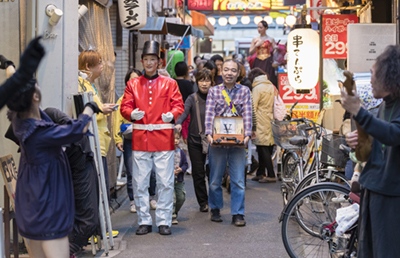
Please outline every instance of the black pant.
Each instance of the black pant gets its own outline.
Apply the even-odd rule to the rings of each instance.
[[[258,145],[256,146],[259,158],[259,167],[256,173],[257,176],[261,176],[259,175],[265,176],[265,168],[267,168],[268,177],[275,177],[271,155],[273,151],[273,145],[269,146],[262,146]]]
[[[209,179],[210,170],[208,164],[205,171],[204,167],[206,160],[206,154],[202,154],[202,145],[189,141],[188,142],[188,148],[190,159],[192,163],[192,173],[194,188],[197,200],[199,205],[202,206],[208,204],[208,195],[206,185],[206,179],[205,181],[206,175]]]

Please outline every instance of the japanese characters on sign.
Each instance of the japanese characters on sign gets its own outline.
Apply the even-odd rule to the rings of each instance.
[[[284,73],[279,73],[278,77],[279,81],[279,92],[280,96],[285,104],[287,110],[289,110],[292,105],[297,101],[299,102],[293,110],[294,116],[299,118],[304,117],[310,119],[314,121],[318,118],[319,110],[319,102],[320,98],[319,91],[319,84],[317,81],[316,87],[312,88],[309,94],[295,94],[295,90],[290,84],[288,78],[288,74]]]
[[[295,48],[293,51],[295,55],[294,58],[295,59],[294,66],[294,72],[293,70],[294,76],[294,80],[299,83],[303,82],[302,81],[302,73],[303,67],[301,66],[301,62],[299,59],[299,54],[300,52],[299,45],[303,45],[302,36],[296,35],[293,38],[293,44]]]
[[[291,86],[297,90],[304,90],[308,91],[314,87],[318,80],[319,64],[319,37],[317,32],[308,28],[303,28],[299,29],[296,29],[290,32],[288,36],[287,49],[288,78]]]
[[[323,15],[323,58],[336,59],[347,59],[347,25],[349,24],[358,23],[358,19],[357,15]]]
[[[213,9],[213,4],[214,0],[188,0],[187,5],[188,10],[197,10],[212,11]]]
[[[146,25],[147,19],[147,1],[131,0],[119,0],[118,4],[119,8],[119,14],[122,27],[123,27],[129,30],[138,30],[142,28]]]
[[[259,10],[280,9],[289,9],[289,7],[285,7],[282,0],[188,0],[187,4],[188,10]]]

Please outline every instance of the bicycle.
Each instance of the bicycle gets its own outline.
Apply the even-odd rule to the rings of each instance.
[[[282,239],[286,250],[291,258],[305,257],[326,257],[347,258],[356,257],[357,253],[357,222],[352,226],[341,236],[337,235],[335,230],[338,225],[335,219],[336,215],[336,210],[359,202],[359,197],[350,191],[350,189],[342,185],[333,183],[320,183],[308,187],[297,193],[283,210],[279,219],[282,224]],[[344,201],[340,202],[332,201],[339,196],[344,196]]]
[[[308,172],[314,166],[318,172],[318,166],[315,165],[319,163],[319,151],[316,145],[318,139],[320,139],[322,132],[322,127],[317,125],[311,120],[302,118],[300,119],[293,119],[289,121],[275,121],[271,122],[273,135],[275,143],[285,151],[282,163],[282,182],[281,189],[284,205],[290,200],[298,185],[302,180],[305,174],[304,171]],[[311,166],[306,170],[307,166],[304,166],[304,157],[309,157],[312,156]],[[319,172],[314,174],[319,175]],[[312,150],[314,145],[314,152]]]
[[[297,186],[295,190],[295,194],[307,186],[322,182],[335,182],[341,184],[350,188],[350,184],[348,179],[344,176],[344,170],[349,154],[349,150],[345,147],[344,142],[344,137],[336,134],[327,134],[322,136],[321,153],[320,162],[321,166],[318,170],[319,174],[317,178],[317,170],[312,171],[304,177],[304,178]]]

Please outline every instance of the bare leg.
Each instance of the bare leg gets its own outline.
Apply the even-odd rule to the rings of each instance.
[[[32,257],[33,258],[41,258],[45,257],[45,255],[42,246],[42,242],[44,241],[40,241],[29,239],[29,245]]]
[[[68,238],[67,236],[62,238],[51,240],[46,240],[42,241],[30,240],[30,247],[33,257],[34,258],[69,258],[69,243]]]

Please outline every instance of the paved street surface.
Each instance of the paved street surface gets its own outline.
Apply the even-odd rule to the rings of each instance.
[[[137,228],[137,215],[129,212],[129,199],[126,199],[121,207],[111,217],[114,230],[119,230],[120,234],[115,240],[114,250],[110,250],[109,257],[127,258],[136,257],[174,258],[187,257],[216,257],[220,258],[229,257],[262,257],[275,258],[288,257],[281,240],[281,225],[278,221],[278,217],[282,209],[282,199],[280,193],[280,183],[263,184],[249,180],[251,176],[247,178],[245,217],[247,226],[239,228],[231,224],[230,205],[230,196],[224,187],[224,208],[220,211],[224,221],[221,223],[211,222],[209,213],[200,213],[193,189],[193,184],[191,176],[185,175],[186,187],[186,201],[178,215],[179,225],[172,225],[172,236],[162,236],[158,234],[158,229],[155,225],[154,210],[150,211],[153,217],[153,232],[143,236],[134,235]],[[90,244],[78,257],[92,257]],[[103,250],[97,253],[96,257],[105,257]]]

